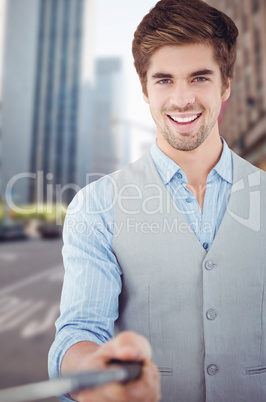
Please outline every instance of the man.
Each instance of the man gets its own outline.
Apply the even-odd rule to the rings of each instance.
[[[167,402],[251,402],[266,401],[266,300],[264,296],[266,249],[265,245],[266,233],[266,175],[230,151],[226,143],[219,135],[218,118],[222,103],[229,98],[236,54],[237,28],[230,18],[200,0],[161,0],[144,18],[134,35],[133,55],[142,86],[145,101],[149,104],[151,113],[157,127],[157,141],[140,160],[82,190],[70,206],[65,225],[63,252],[66,270],[61,307],[61,316],[57,323],[57,336],[50,353],[51,371],[57,372],[92,367],[93,355],[110,346],[98,346],[112,338],[114,322],[118,331],[132,330],[145,336],[151,343],[154,361],[161,373],[162,401]],[[130,387],[141,387],[143,394],[132,399],[124,395],[117,399],[110,393],[110,400],[156,400],[160,392],[155,369],[147,353],[143,359],[151,374],[149,382],[145,376]],[[140,360],[137,345],[131,357]],[[136,334],[122,332],[119,336],[132,336],[133,344]],[[101,395],[98,400],[108,400]]]

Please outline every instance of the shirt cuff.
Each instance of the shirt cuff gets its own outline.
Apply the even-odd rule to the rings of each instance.
[[[56,338],[50,349],[48,358],[48,362],[49,376],[51,379],[61,377],[61,364],[64,356],[68,349],[75,344],[84,341],[90,341],[95,343],[101,345],[105,342],[101,340],[92,332],[80,330],[74,332],[72,327],[69,331],[65,329],[61,331],[57,334]]]

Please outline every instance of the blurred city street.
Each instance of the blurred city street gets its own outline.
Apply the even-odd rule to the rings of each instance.
[[[67,205],[81,188],[106,174],[110,173],[139,158],[156,139],[157,129],[150,112],[150,107],[143,99],[142,88],[135,70],[131,49],[135,30],[143,17],[155,4],[157,0],[136,0],[128,2],[118,0],[0,0],[0,389],[48,380],[47,355],[55,334],[54,323],[59,314],[59,305],[64,271],[61,253],[62,245],[61,234]],[[219,118],[219,131],[232,151],[266,172],[266,0],[204,0],[227,14],[236,22],[239,30],[238,53],[230,99],[224,103]],[[57,402],[58,398],[51,398],[44,401]]]
[[[55,330],[54,323],[59,314],[59,304],[63,275],[63,267],[61,254],[62,240],[42,240],[36,239],[4,243],[0,243],[0,260],[1,272],[0,295],[0,352],[1,356],[0,375],[0,389],[48,379],[47,366],[47,354],[54,337]],[[58,398],[50,398],[45,401],[55,402]]]

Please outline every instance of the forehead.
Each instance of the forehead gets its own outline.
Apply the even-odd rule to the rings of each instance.
[[[195,44],[187,44],[189,45],[175,46],[164,46],[159,49],[152,55],[147,73],[148,76],[158,73],[164,73],[188,75],[199,70],[212,69],[216,74],[220,75],[220,69],[217,62],[215,61],[213,48],[211,45]]]

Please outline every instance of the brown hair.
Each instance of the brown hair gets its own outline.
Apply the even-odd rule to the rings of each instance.
[[[132,49],[135,67],[139,76],[144,94],[147,95],[146,85],[147,83],[147,71],[149,67],[150,59],[156,50],[164,46],[172,46],[196,43],[200,43],[212,45],[214,52],[214,57],[220,67],[223,87],[225,88],[228,79],[233,77],[234,64],[236,59],[236,41],[238,34],[238,30],[233,21],[226,15],[220,11],[210,6],[202,0],[160,0],[143,19],[137,28],[134,37]]]

